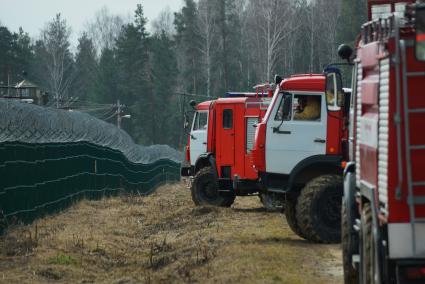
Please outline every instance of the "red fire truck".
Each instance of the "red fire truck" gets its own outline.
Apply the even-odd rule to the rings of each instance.
[[[197,205],[206,204],[220,206],[230,206],[237,195],[247,195],[259,193],[260,189],[257,183],[258,175],[252,166],[251,152],[254,140],[255,126],[265,114],[273,91],[269,94],[261,95],[257,93],[229,93],[223,98],[197,104],[192,101],[195,113],[186,150],[186,166],[182,167],[181,176],[191,177],[190,187],[193,201]],[[263,195],[263,202],[268,208],[272,206],[269,196]]]
[[[342,232],[344,275],[345,283],[425,283],[425,134],[421,132],[425,127],[425,41],[425,5],[411,1],[376,1],[369,0],[369,22],[363,25],[361,37],[356,49],[355,64],[353,80],[353,99],[351,105],[349,160],[344,173],[344,196],[342,206]]]
[[[312,74],[296,75],[284,80],[277,78],[276,84],[277,88],[269,108],[262,121],[257,127],[253,152],[254,165],[259,174],[261,184],[267,191],[285,194],[285,215],[288,223],[292,230],[300,236],[309,240],[317,242],[340,242],[340,202],[343,192],[341,164],[347,143],[347,109],[345,102],[350,97],[349,92],[343,91],[341,74],[337,68],[330,67],[322,74]]]

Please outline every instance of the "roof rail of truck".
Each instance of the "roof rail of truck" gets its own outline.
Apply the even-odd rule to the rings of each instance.
[[[272,97],[273,95],[273,93],[276,87],[276,85],[267,81],[267,82],[263,84],[259,84],[253,87],[256,91],[257,97]]]
[[[382,41],[388,39],[392,34],[394,30],[395,24],[395,17],[396,16],[392,15],[386,18],[374,20],[366,23],[362,26],[361,39],[362,43],[365,44],[376,41]]]
[[[267,96],[267,94],[259,94],[252,92],[228,92],[222,97],[227,98],[235,98],[252,97],[256,97],[257,95],[263,97]]]

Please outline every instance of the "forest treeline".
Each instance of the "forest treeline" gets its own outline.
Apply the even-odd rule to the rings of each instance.
[[[166,8],[152,23],[148,23],[143,11],[143,1],[135,7],[133,19],[126,19],[111,13],[105,8],[96,13],[78,40],[77,48],[73,50],[70,42],[71,30],[65,19],[59,14],[46,24],[39,37],[33,39],[21,29],[15,33],[4,26],[0,26],[0,82],[14,84],[25,77],[49,93],[50,102],[58,102],[58,106],[73,102],[83,110],[95,114],[107,114],[109,121],[113,123],[114,113],[108,113],[108,104],[114,104],[118,99],[126,105],[125,112],[131,114],[131,119],[123,120],[123,127],[139,144],[166,144],[179,148],[186,142],[182,130],[182,93],[198,95],[197,101],[220,96],[229,91],[253,91],[252,86],[272,80],[275,74],[286,76],[296,73],[321,72],[325,64],[337,61],[337,47],[341,42],[353,44],[362,24],[366,19],[366,0],[215,0],[183,0],[183,8],[175,13]]]

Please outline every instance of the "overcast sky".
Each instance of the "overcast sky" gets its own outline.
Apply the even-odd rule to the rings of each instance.
[[[103,7],[106,6],[111,14],[132,17],[138,3],[143,4],[145,15],[149,21],[148,27],[150,30],[150,22],[164,9],[169,7],[172,12],[176,11],[182,7],[183,0],[0,0],[0,24],[7,26],[12,32],[17,31],[20,26],[34,38],[38,38],[41,30],[47,22],[52,20],[58,12],[61,14],[71,28],[73,33],[72,38],[73,44],[75,47],[76,40],[84,28],[86,23],[92,19],[95,13]]]

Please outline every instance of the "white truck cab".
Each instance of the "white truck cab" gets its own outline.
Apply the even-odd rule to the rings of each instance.
[[[190,133],[190,162],[191,166],[195,166],[195,164],[200,155],[205,154],[207,150],[208,114],[208,110],[199,110],[195,112]]]

